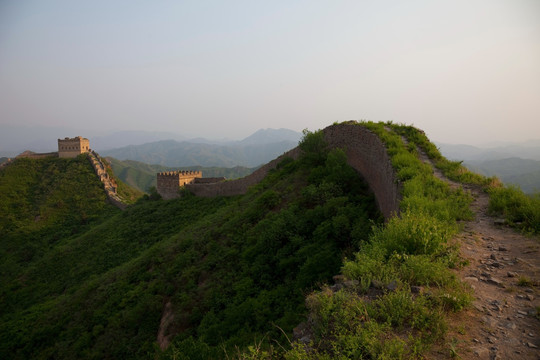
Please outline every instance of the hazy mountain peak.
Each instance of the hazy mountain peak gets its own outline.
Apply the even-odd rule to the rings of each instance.
[[[298,142],[302,135],[302,133],[288,129],[283,128],[277,129],[268,128],[266,129],[260,129],[251,135],[240,141],[240,143],[245,144],[263,144],[274,143],[284,141],[289,141]]]

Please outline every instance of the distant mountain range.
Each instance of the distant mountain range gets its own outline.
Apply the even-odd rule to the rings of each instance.
[[[270,129],[260,130],[241,141],[226,139],[215,139],[195,138],[187,134],[181,134],[173,132],[141,131],[133,131],[129,130],[123,131],[108,132],[104,129],[81,129],[65,127],[36,126],[0,125],[0,157],[12,157],[27,150],[38,152],[49,152],[57,150],[57,138],[80,136],[88,138],[93,149],[101,153],[107,150],[115,149],[132,145],[138,145],[166,140],[185,141],[193,143],[223,145],[237,143],[246,144],[274,143],[286,140],[298,142],[302,134],[293,130],[281,129]]]
[[[132,145],[104,151],[99,154],[122,160],[133,160],[146,163],[174,167],[198,166],[211,167],[233,167],[238,166],[255,167],[268,162],[289,150],[297,146],[302,134],[288,129],[267,129],[258,131],[252,135],[240,141],[233,141],[218,143],[214,143],[201,139],[185,141],[166,140],[139,145]]]
[[[496,176],[501,179],[504,183],[509,184],[518,185],[525,193],[531,193],[540,191],[540,140],[532,140],[527,142],[518,144],[502,144],[487,148],[481,148],[469,145],[437,144],[442,154],[449,159],[463,161],[463,164],[471,170],[486,176]]]
[[[462,162],[464,165],[471,170],[486,176],[496,176],[505,183],[508,184],[518,185],[525,193],[531,193],[540,191],[540,161],[516,158],[506,158],[508,159],[486,160],[471,160]]]
[[[451,160],[477,161],[480,160],[492,160],[510,158],[516,158],[537,160],[540,161],[540,140],[531,140],[521,143],[511,143],[488,147],[479,147],[462,144],[454,144],[436,143],[443,155]]]

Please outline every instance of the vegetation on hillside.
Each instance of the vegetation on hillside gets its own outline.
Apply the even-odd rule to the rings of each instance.
[[[124,204],[133,204],[137,199],[141,198],[144,194],[143,192],[127,184],[117,177],[112,168],[110,163],[106,159],[99,157],[104,166],[110,179],[116,184],[116,193]]]
[[[186,196],[171,201],[143,200],[81,234],[63,238],[61,243],[53,247],[40,259],[28,261],[16,276],[3,280],[1,287],[5,289],[0,314],[0,357],[21,358],[146,358],[156,356],[167,357],[176,353],[190,354],[190,358],[222,358],[263,339],[269,344],[275,339],[284,343],[282,330],[290,336],[292,330],[305,316],[304,295],[339,272],[344,254],[350,256],[367,237],[373,223],[380,219],[367,187],[347,164],[343,150],[329,151],[322,146],[320,133],[304,143],[307,155],[299,160],[286,159],[246,196],[208,199]],[[156,347],[156,335],[164,309],[170,302],[174,319],[164,332],[173,341],[167,352],[161,353]]]
[[[62,243],[66,238],[83,233],[102,221],[105,217],[115,214],[118,210],[106,203],[106,197],[101,184],[84,154],[75,159],[51,158],[39,159],[19,158],[0,170],[0,242],[0,271],[2,282],[19,275],[28,263],[38,261],[52,248]],[[5,286],[1,286],[2,300],[8,290]]]

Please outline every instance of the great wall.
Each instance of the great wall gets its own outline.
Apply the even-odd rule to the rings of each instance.
[[[127,206],[117,194],[117,185],[114,179],[109,176],[106,165],[103,162],[98,154],[95,151],[91,150],[87,153],[90,161],[96,173],[103,185],[109,202],[114,205],[121,209],[125,209]]]
[[[375,196],[377,204],[381,212],[386,219],[399,212],[401,185],[397,178],[384,144],[379,137],[364,127],[351,124],[343,123],[330,126],[322,130],[325,141],[331,149],[340,148],[345,151],[348,164],[352,167],[365,179]],[[251,174],[243,178],[227,181],[223,178],[203,178],[201,171],[178,171],[162,172],[157,174],[157,191],[166,200],[175,198],[180,196],[179,190],[182,186],[195,195],[202,197],[231,196],[245,194],[250,187],[262,181],[269,171],[276,168],[281,161],[287,158],[297,159],[301,152],[300,148],[296,147],[261,167]],[[103,185],[109,201],[116,206],[123,209],[127,206],[118,195],[116,191],[117,186],[114,180],[109,176],[106,166],[96,152],[90,149],[88,140],[79,136],[75,138],[58,139],[58,152],[42,154],[27,151],[17,157],[43,158],[48,156],[67,157],[74,157],[86,153],[96,173]]]
[[[325,140],[330,148],[341,148],[346,152],[348,164],[356,170],[366,181],[373,192],[380,210],[386,219],[399,212],[401,186],[397,178],[384,144],[376,134],[361,126],[344,123],[330,126],[322,130]],[[246,177],[234,180],[208,183],[200,183],[195,180],[191,183],[185,184],[185,188],[195,195],[203,197],[228,196],[245,194],[249,187],[259,183],[267,174],[270,170],[275,169],[280,162],[286,158],[297,159],[300,153],[298,146],[265,165]],[[178,197],[178,185],[173,189],[169,188],[171,183],[167,183],[169,187],[165,190],[167,199]]]

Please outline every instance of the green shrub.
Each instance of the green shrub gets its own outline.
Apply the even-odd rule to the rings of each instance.
[[[322,131],[311,132],[306,129],[303,132],[303,137],[299,144],[299,148],[302,149],[304,162],[311,165],[319,165],[325,161],[328,148],[323,135]]]
[[[387,284],[398,277],[398,275],[395,268],[385,261],[386,250],[379,246],[373,245],[363,247],[361,251],[357,252],[354,260],[346,260],[343,265],[342,272],[347,278],[360,281],[360,289],[365,293],[375,280],[383,284]]]
[[[429,285],[444,286],[457,281],[454,274],[448,271],[448,267],[447,264],[440,260],[427,255],[410,255],[406,256],[403,256],[403,260],[400,265],[400,273],[402,280],[412,285],[420,285],[431,286]]]
[[[438,253],[444,249],[449,238],[456,232],[456,228],[450,227],[448,225],[433,217],[422,213],[414,213],[410,211],[406,211],[402,213],[400,218],[393,218],[383,227],[376,228],[371,239],[372,242],[380,245],[385,251],[387,258],[394,253],[403,254],[425,254],[432,255]]]
[[[493,187],[489,188],[490,200],[488,209],[491,214],[504,216],[510,224],[521,228],[527,232],[538,234],[540,233],[540,193],[530,196],[523,193],[519,188],[511,186],[509,187],[504,187]]]

